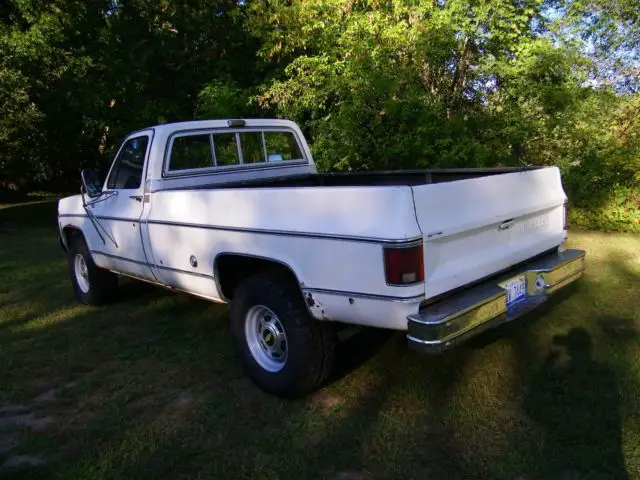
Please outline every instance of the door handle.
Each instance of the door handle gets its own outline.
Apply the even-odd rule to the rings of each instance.
[[[133,195],[128,198],[134,199],[139,202],[142,202],[142,195]]]
[[[515,219],[511,219],[504,221],[498,228],[499,231],[501,231],[509,229],[514,223]]]

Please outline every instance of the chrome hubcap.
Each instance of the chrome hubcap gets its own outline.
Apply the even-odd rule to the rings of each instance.
[[[74,261],[74,267],[77,284],[83,293],[87,293],[89,290],[89,279],[87,266],[84,257],[80,254],[76,254]]]
[[[245,322],[245,336],[250,350],[253,357],[260,366],[264,369],[271,372],[276,372],[282,369],[286,363],[288,351],[288,346],[286,334],[283,326],[278,317],[268,308],[261,305],[251,307],[246,315]]]

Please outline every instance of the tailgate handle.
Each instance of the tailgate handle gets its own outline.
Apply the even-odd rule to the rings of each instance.
[[[514,219],[510,219],[505,221],[498,227],[498,230],[501,231],[509,229],[514,223]]]

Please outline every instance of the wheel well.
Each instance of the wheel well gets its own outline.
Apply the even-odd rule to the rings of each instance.
[[[74,238],[74,237],[78,236],[83,237],[82,231],[76,227],[69,225],[62,228],[62,234],[64,238],[64,241],[67,247],[70,245]]]
[[[297,278],[291,268],[284,264],[274,260],[267,259],[236,254],[220,254],[215,261],[215,277],[222,295],[227,299],[231,300],[236,289],[242,281],[252,275],[270,270],[275,271],[286,272],[297,285],[299,285]]]

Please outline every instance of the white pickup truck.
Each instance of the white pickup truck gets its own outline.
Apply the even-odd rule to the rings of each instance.
[[[291,121],[250,119],[182,122],[157,126],[132,133],[124,141],[103,184],[92,171],[82,171],[82,194],[60,199],[58,209],[60,241],[68,255],[69,275],[79,302],[97,306],[113,298],[120,274],[220,302],[230,302],[231,334],[249,377],[262,389],[281,395],[300,396],[320,386],[330,374],[339,327],[351,324],[404,331],[409,345],[428,353],[438,353],[483,331],[527,312],[582,275],[585,251],[564,248],[566,199],[558,168],[466,169],[318,174],[301,130]]]

